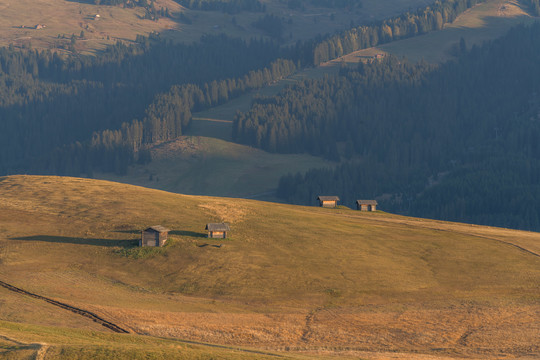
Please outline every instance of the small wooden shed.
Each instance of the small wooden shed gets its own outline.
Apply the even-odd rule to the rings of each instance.
[[[376,200],[357,200],[356,202],[357,206],[357,210],[364,211],[376,211],[376,208],[378,204]]]
[[[164,246],[166,242],[168,237],[168,233],[170,230],[160,225],[156,225],[150,227],[143,231],[142,230],[141,239],[138,245],[142,247],[151,246],[160,247]]]
[[[340,201],[339,197],[337,196],[318,196],[317,200],[319,201],[319,205],[322,207],[329,208],[333,208],[337,207],[337,202]]]
[[[230,229],[229,224],[225,223],[208,223],[205,228],[208,232],[208,238],[226,238],[227,236],[227,232],[231,230]]]

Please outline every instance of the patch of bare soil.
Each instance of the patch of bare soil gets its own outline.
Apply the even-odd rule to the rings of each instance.
[[[494,306],[463,303],[444,307],[412,306],[399,311],[367,306],[358,308],[321,308],[305,313],[262,314],[246,313],[177,313],[107,308],[103,309],[120,321],[133,328],[137,333],[194,340],[227,345],[249,346],[271,350],[303,352],[315,354],[353,355],[376,359],[397,359],[502,358],[540,358],[540,305],[526,305]]]

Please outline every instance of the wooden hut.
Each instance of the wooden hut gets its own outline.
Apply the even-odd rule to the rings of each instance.
[[[227,232],[231,230],[230,229],[229,225],[226,223],[208,223],[205,228],[208,232],[208,238],[226,238],[227,236]]]
[[[322,207],[329,208],[333,208],[337,207],[337,202],[340,201],[339,197],[337,196],[320,196],[316,199],[319,201],[319,205]]]
[[[356,202],[357,206],[357,210],[364,211],[376,211],[376,208],[378,204],[376,200],[357,200]]]
[[[142,247],[151,246],[162,247],[166,242],[168,237],[168,233],[170,230],[160,225],[156,225],[151,227],[150,227],[143,231],[142,230],[141,239],[138,245]]]

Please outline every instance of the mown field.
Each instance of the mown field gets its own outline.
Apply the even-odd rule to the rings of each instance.
[[[289,356],[379,358],[462,358],[539,357],[540,315],[540,234],[411,218],[378,212],[369,214],[347,209],[323,209],[228,198],[187,196],[104,181],[57,177],[17,176],[0,178],[0,281],[88,310],[131,331],[131,335],[107,335],[89,320],[33,299],[1,290],[0,334],[23,344],[44,342],[56,349],[51,354],[59,354],[66,343],[59,338],[74,335],[95,343],[95,350],[122,354],[129,347],[115,337],[147,351],[168,351],[176,346],[185,350],[186,345],[160,338],[181,339],[283,352]],[[172,229],[169,245],[161,249],[140,249],[135,247],[140,230],[159,223]],[[211,240],[205,237],[206,222],[229,221],[233,232],[228,240]],[[42,336],[35,326],[47,328]],[[56,316],[42,316],[41,310],[49,312]]]

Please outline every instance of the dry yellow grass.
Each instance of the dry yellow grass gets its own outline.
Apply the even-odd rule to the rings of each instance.
[[[237,199],[187,196],[97,180],[55,177],[14,176],[0,179],[0,279],[33,292],[93,311],[122,326],[150,336],[167,337],[304,354],[308,357],[341,357],[392,358],[396,353],[413,358],[417,353],[426,358],[458,358],[540,357],[540,290],[540,258],[537,253],[540,234],[403,217],[383,213],[367,214],[351,210],[302,207]],[[172,229],[171,242],[162,252],[145,257],[128,256],[141,228],[160,223]],[[9,310],[0,319],[25,323],[86,327],[68,313],[57,312],[55,323],[44,323],[26,306],[19,312],[7,302]],[[232,226],[231,239],[211,240],[204,237],[204,223],[227,220]],[[206,244],[224,244],[221,248],[198,246]]]
[[[134,40],[137,34],[147,35],[151,32],[160,32],[170,28],[175,28],[179,25],[169,19],[161,19],[157,22],[143,19],[144,12],[141,8],[133,9],[126,9],[115,6],[104,6],[75,1],[57,0],[18,0],[6,2],[0,5],[1,14],[0,19],[0,46],[6,46],[12,44],[19,46],[30,44],[34,48],[57,48],[57,46],[68,42],[72,34],[79,36],[80,32],[84,30],[85,38],[77,41],[77,49],[85,53],[103,49],[107,44],[112,44],[118,40]],[[172,11],[178,11],[181,7],[172,0],[156,0],[156,8],[167,7]],[[45,27],[41,29],[32,28],[39,24]],[[61,39],[64,35],[68,39]],[[94,18],[99,14],[99,19]]]

